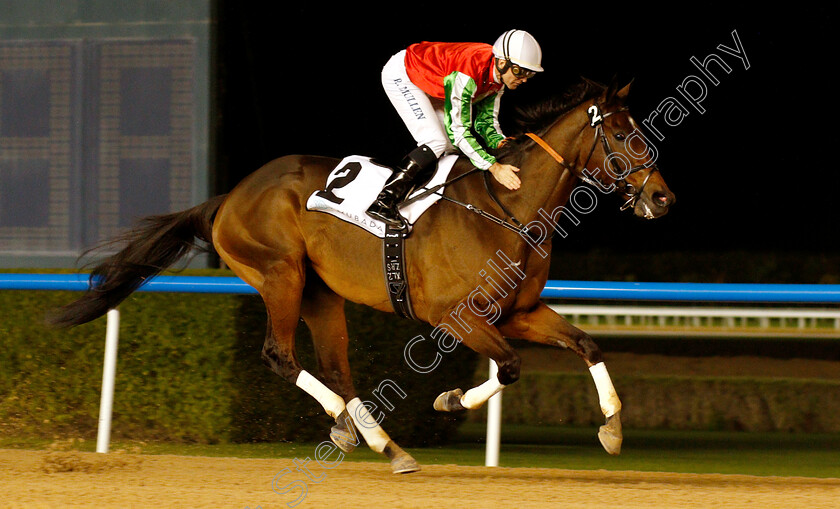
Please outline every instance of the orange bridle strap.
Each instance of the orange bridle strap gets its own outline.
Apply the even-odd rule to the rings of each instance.
[[[563,157],[553,149],[550,145],[537,135],[529,132],[525,134],[541,147],[550,155],[560,164],[566,168],[566,165]]]

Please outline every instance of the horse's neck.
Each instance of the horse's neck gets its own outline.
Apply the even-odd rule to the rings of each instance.
[[[485,189],[485,183],[478,180],[487,177],[499,201],[518,220],[524,224],[539,221],[549,229],[553,226],[546,223],[547,218],[552,218],[557,208],[565,205],[578,179],[559,163],[545,150],[534,144],[523,151],[519,160],[521,188],[512,192],[502,186],[491,176],[468,177],[463,184],[459,183],[449,187],[447,194],[458,201],[465,202],[501,218],[507,219]],[[542,136],[545,141],[565,158],[568,164],[579,164],[582,135],[581,125],[585,125],[587,116],[583,108],[576,108],[558,119]],[[491,235],[501,230],[502,226],[491,226],[487,219],[476,214],[469,214],[460,208],[444,207],[431,210],[432,214],[456,214],[459,219],[453,224],[460,224],[475,232],[487,232]],[[467,171],[469,167],[467,162],[461,160],[458,172]],[[519,244],[526,244],[523,239],[514,234],[511,241]],[[498,241],[507,236],[493,238]]]
[[[521,189],[511,194],[511,211],[524,222],[536,220],[551,214],[557,208],[565,205],[578,179],[543,148],[535,144],[523,154],[520,176],[522,181]],[[579,126],[586,120],[579,118],[586,115],[577,108],[563,116],[547,130],[543,137],[544,141],[565,159],[567,165],[579,165],[581,156],[582,132]]]

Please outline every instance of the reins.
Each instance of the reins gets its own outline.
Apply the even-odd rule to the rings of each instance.
[[[400,203],[400,206],[406,206],[411,204],[433,194],[437,193],[437,191],[475,172],[482,171],[478,168],[475,167],[470,170],[458,176],[448,180],[442,183],[427,189],[423,192],[409,198]],[[441,194],[442,199],[446,197]]]
[[[619,208],[623,211],[634,206],[654,172],[659,171],[655,163],[649,162],[632,167],[623,172],[614,159],[610,159],[610,163],[620,178],[615,180],[617,190],[630,198]],[[484,171],[484,183],[488,195],[501,210],[506,217],[503,219],[478,208],[471,204],[460,201],[440,193],[441,198],[465,208],[492,222],[520,235],[530,235],[529,229],[508,210],[497,196],[491,184],[489,171]],[[603,126],[604,119],[616,113],[626,111],[628,108],[621,108],[615,111],[602,114],[597,104],[593,104],[588,110],[590,121],[589,126],[595,129],[592,145],[582,168],[586,169],[600,140],[606,155],[613,153]],[[533,141],[553,158],[561,166],[588,184],[598,187],[605,186],[582,172],[576,172],[553,147],[535,133],[529,132],[524,134]],[[440,191],[444,187],[476,172],[483,171],[478,168],[472,168],[471,170],[426,190],[405,201],[400,205],[409,204]],[[626,182],[626,177],[644,169],[651,169],[638,189]]]
[[[521,235],[528,234],[528,229],[511,214],[498,199],[488,181],[490,173],[475,167],[460,175],[428,189],[406,200],[400,204],[402,206],[407,205],[433,194],[438,193],[445,200],[463,207],[498,225],[504,227]],[[485,185],[489,195],[508,217],[507,220],[498,217],[474,206],[474,205],[454,199],[439,192],[442,188],[467,176],[479,172],[484,172]]]
[[[609,161],[619,178],[615,180],[617,190],[629,198],[620,208],[621,212],[635,205],[654,172],[660,171],[654,162],[647,162],[632,167],[626,171],[622,171],[615,159],[611,157]],[[594,103],[587,111],[590,119],[589,126],[595,129],[592,145],[582,168],[586,169],[600,140],[607,158],[613,152],[603,126],[604,119],[616,113],[629,110],[625,107],[612,112],[601,113],[600,107]],[[596,187],[604,186],[582,171],[576,172],[553,147],[535,133],[529,132],[524,134],[533,141],[553,158],[557,163],[585,182]],[[651,169],[638,189],[626,181],[627,176],[645,169]],[[508,212],[491,191],[485,174],[485,181],[491,196],[505,213],[521,228],[521,223]]]

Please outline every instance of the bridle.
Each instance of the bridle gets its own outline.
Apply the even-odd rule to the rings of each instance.
[[[589,184],[602,189],[606,187],[603,183],[596,181],[585,172],[600,139],[605,154],[614,170],[616,175],[621,176],[614,183],[616,190],[629,198],[619,209],[623,211],[635,206],[645,187],[654,173],[660,171],[655,163],[651,161],[634,166],[625,171],[621,169],[615,159],[610,157],[614,153],[612,149],[604,128],[604,120],[613,114],[628,111],[628,107],[623,107],[614,111],[602,113],[599,105],[595,102],[587,110],[589,117],[589,126],[595,129],[593,141],[586,160],[579,171],[569,164],[549,145],[537,135],[531,132],[525,134],[534,141],[553,157],[559,164],[585,182]],[[626,181],[627,176],[646,169],[651,169],[638,189]]]
[[[440,194],[441,198],[463,207],[505,228],[523,235],[531,235],[528,227],[517,219],[504,205],[496,195],[490,183],[490,172],[472,168],[472,169],[448,181],[428,189],[403,202],[403,205],[420,199],[431,194]],[[587,109],[590,118],[589,125],[595,129],[593,142],[586,160],[579,172],[572,166],[544,140],[534,133],[525,134],[541,147],[564,168],[588,184],[602,189],[606,186],[586,174],[587,167],[600,140],[608,158],[613,152],[603,126],[603,120],[616,113],[628,111],[627,107],[601,114],[598,104],[593,104]],[[468,203],[465,203],[445,195],[440,190],[444,187],[475,172],[483,173],[486,190],[491,198],[506,215],[506,219],[500,218],[486,212]],[[613,158],[609,160],[619,177],[614,183],[617,190],[629,198],[619,209],[623,211],[634,206],[654,172],[660,171],[652,161],[634,166],[623,173]],[[626,181],[626,177],[643,169],[651,169],[638,189]]]

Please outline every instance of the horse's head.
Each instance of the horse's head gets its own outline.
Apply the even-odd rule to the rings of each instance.
[[[585,111],[588,118],[588,124],[583,130],[579,158],[580,178],[604,190],[614,191],[626,197],[622,210],[632,207],[635,215],[649,219],[660,217],[667,213],[675,198],[662,177],[656,165],[657,152],[655,147],[643,134],[625,106],[630,84],[620,88],[615,83],[604,88],[602,94],[581,104],[578,109]]]

